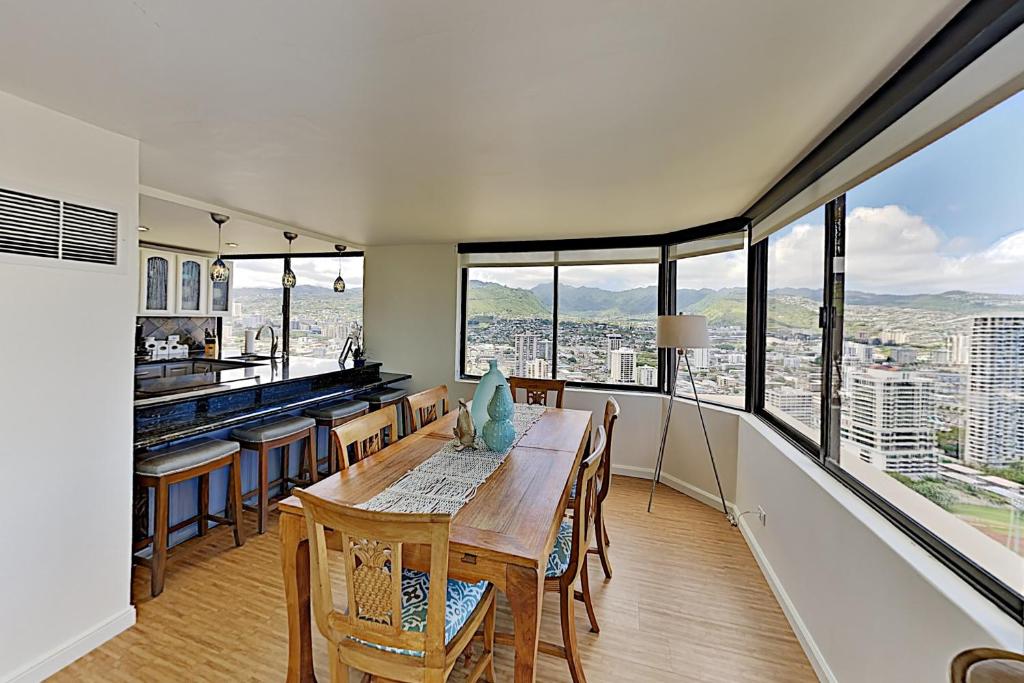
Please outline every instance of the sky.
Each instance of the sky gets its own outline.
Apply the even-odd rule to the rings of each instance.
[[[348,287],[362,287],[363,279],[363,259],[358,257],[334,258],[293,258],[292,268],[296,275],[298,285],[314,285],[331,288],[339,272],[339,259],[341,263],[341,274]],[[242,259],[234,261],[234,287],[280,288],[283,269],[283,259]]]

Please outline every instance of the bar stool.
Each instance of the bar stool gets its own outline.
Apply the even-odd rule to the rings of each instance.
[[[233,429],[229,437],[238,443],[241,449],[256,451],[258,455],[258,487],[242,494],[243,500],[257,494],[258,534],[265,533],[270,509],[269,488],[281,484],[281,496],[288,494],[288,483],[305,486],[318,481],[316,461],[315,443],[316,421],[311,417],[287,416],[260,425]],[[307,479],[297,479],[289,476],[290,445],[296,442],[302,442],[302,453]],[[281,477],[272,481],[268,481],[268,453],[275,448],[281,448]],[[245,506],[252,511],[254,506]]]
[[[399,423],[398,435],[396,436],[396,440],[408,434],[404,405],[401,405],[408,392],[403,389],[395,389],[385,388],[379,390],[373,391],[360,395],[358,398],[369,403],[371,412],[385,408],[392,405],[396,405],[396,409],[398,413]]]
[[[317,433],[322,426],[330,430],[334,428],[368,413],[370,409],[370,404],[362,400],[347,400],[334,404],[308,409],[303,414],[316,420]],[[341,468],[334,447],[334,441],[330,437],[328,431],[327,456],[327,475],[331,474]],[[317,455],[317,467],[319,468],[321,461]],[[319,443],[319,433],[316,439]],[[317,454],[319,453],[319,449],[317,444]]]
[[[140,486],[154,488],[154,534],[133,544],[133,553],[152,543],[153,551],[151,560],[133,556],[133,562],[149,566],[151,573],[151,596],[157,596],[163,591],[169,533],[198,521],[198,535],[206,535],[208,521],[233,527],[235,544],[240,547],[244,542],[244,533],[241,528],[242,508],[240,462],[240,450],[238,444],[228,441],[212,439],[167,449],[141,460],[135,466],[135,478]],[[169,485],[199,477],[199,494],[197,514],[172,526],[168,522]],[[209,514],[209,473],[225,466],[229,468],[228,487],[225,508],[225,517]]]

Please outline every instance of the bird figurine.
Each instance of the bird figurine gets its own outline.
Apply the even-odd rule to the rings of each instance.
[[[457,418],[456,425],[453,429],[454,435],[459,442],[455,450],[460,451],[466,448],[475,448],[476,431],[471,414],[464,399],[459,399],[459,413]]]

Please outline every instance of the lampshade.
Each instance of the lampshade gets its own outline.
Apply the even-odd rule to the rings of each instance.
[[[694,348],[705,348],[710,346],[706,317],[698,315],[663,315],[657,317],[657,346],[663,348],[689,349]]]

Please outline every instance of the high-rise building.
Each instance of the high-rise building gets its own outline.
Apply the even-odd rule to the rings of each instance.
[[[881,335],[882,343],[900,345],[907,344],[909,339],[908,334],[906,331],[898,329],[893,329],[889,330],[882,330]]]
[[[617,349],[609,352],[610,364],[610,382],[614,383],[631,384],[635,382],[636,366],[636,351],[627,347],[621,347]]]
[[[970,350],[971,340],[969,334],[955,334],[947,337],[947,347],[949,351],[950,359],[950,363],[954,365],[968,365],[970,358]]]
[[[606,335],[607,369],[611,373],[612,365],[612,358],[611,353],[621,348],[622,344],[622,335],[615,333],[610,333]]]
[[[845,358],[861,363],[868,363],[872,360],[873,348],[868,344],[848,341],[843,344]]]
[[[808,391],[791,387],[772,387],[765,391],[765,404],[779,411],[811,428],[817,429],[820,423],[818,396]]]
[[[550,362],[552,359],[552,342],[549,340],[542,340],[538,342],[538,357],[542,358]]]
[[[529,363],[538,357],[538,336],[531,333],[523,333],[515,335],[515,366],[514,375],[526,377]]]
[[[657,386],[657,368],[650,366],[643,365],[636,368],[637,383],[644,386]]]
[[[551,379],[551,365],[545,358],[536,358],[529,362],[527,368],[526,376],[532,378]]]
[[[964,456],[968,463],[993,467],[1003,467],[1013,462],[1024,460],[1024,314],[976,316],[972,322],[970,340]]]
[[[697,348],[689,350],[689,358],[691,367],[694,369],[707,370],[710,366],[710,349],[706,348]]]
[[[844,452],[854,454],[862,460],[884,470],[914,477],[936,474],[938,467],[938,458],[933,417],[935,406],[932,380],[917,373],[889,367],[873,366],[866,368],[849,367],[844,370],[841,434]]]

